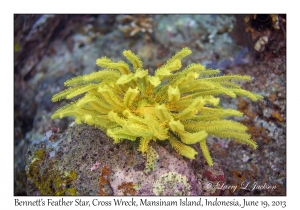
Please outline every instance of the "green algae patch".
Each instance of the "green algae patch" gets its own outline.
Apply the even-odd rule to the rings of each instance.
[[[47,152],[41,148],[35,151],[31,163],[28,168],[27,172],[27,176],[30,182],[33,182],[34,185],[38,190],[41,195],[53,196],[54,195],[58,196],[61,195],[77,195],[77,190],[74,188],[72,186],[73,181],[77,179],[77,173],[73,170],[69,171],[65,170],[60,170],[56,169],[56,162],[52,159],[48,160]]]

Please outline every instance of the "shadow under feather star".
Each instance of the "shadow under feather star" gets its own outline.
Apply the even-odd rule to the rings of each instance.
[[[123,54],[132,64],[132,69],[123,61],[115,62],[106,57],[98,58],[95,64],[106,69],[67,80],[64,84],[69,88],[53,96],[52,101],[56,102],[62,99],[69,99],[78,95],[85,94],[82,98],[59,109],[52,115],[52,119],[74,116],[78,124],[84,123],[95,126],[106,131],[107,135],[113,139],[115,144],[124,139],[133,141],[140,140],[139,150],[145,154],[149,149],[148,143],[152,140],[168,140],[173,148],[180,154],[190,159],[194,159],[197,152],[188,145],[198,143],[209,166],[213,166],[213,161],[207,146],[206,140],[207,136],[215,136],[235,140],[256,149],[257,145],[247,132],[247,127],[240,123],[230,120],[226,120],[227,117],[235,116],[240,117],[243,113],[233,109],[225,109],[218,106],[220,99],[216,96],[222,94],[232,97],[241,96],[247,97],[254,101],[264,98],[260,95],[250,92],[241,88],[236,82],[241,81],[251,81],[251,77],[246,75],[219,75],[219,70],[207,69],[201,64],[190,64],[182,70],[178,71],[182,66],[180,61],[192,52],[189,48],[183,48],[167,61],[164,65],[157,69],[154,76],[149,75],[147,69],[143,69],[143,64],[139,57],[129,50],[124,50]]]

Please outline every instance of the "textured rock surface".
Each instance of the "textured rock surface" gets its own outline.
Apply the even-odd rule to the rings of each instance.
[[[175,152],[167,142],[153,142],[152,146],[159,156],[155,162],[156,168],[147,172],[145,171],[146,159],[141,153],[137,151],[138,146],[137,142],[125,141],[119,144],[113,144],[113,140],[109,138],[101,131],[90,126],[82,125],[73,125],[63,132],[56,132],[50,131],[45,134],[44,138],[33,142],[28,151],[27,156],[27,160],[26,171],[28,179],[27,184],[27,194],[32,195],[146,195],[201,195],[205,193],[202,190],[202,175],[197,172],[195,173],[193,165],[201,165],[201,162],[193,161],[182,157]]]

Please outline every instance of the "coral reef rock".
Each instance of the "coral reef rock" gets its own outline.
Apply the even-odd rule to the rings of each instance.
[[[151,142],[151,148],[153,148],[156,157],[149,160],[154,167],[148,167],[149,159],[138,150],[138,143],[130,141],[124,141],[119,144],[113,144],[113,140],[106,136],[104,132],[91,126],[83,125],[79,125],[72,123],[64,132],[57,129],[46,132],[43,138],[33,142],[28,149],[26,162],[27,184],[27,194],[30,195],[199,195],[203,194],[202,187],[202,175],[195,173],[193,166],[196,160],[193,161],[183,157],[175,152],[170,145],[164,142]],[[197,165],[201,165],[200,161]]]

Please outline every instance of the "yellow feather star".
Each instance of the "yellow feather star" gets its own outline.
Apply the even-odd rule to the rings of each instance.
[[[192,52],[189,48],[183,48],[156,71],[154,76],[149,75],[147,70],[143,68],[143,64],[140,58],[129,50],[124,50],[123,55],[129,60],[133,67],[131,71],[128,64],[122,61],[115,62],[105,57],[95,60],[98,66],[106,68],[97,72],[73,78],[63,83],[70,88],[52,96],[52,101],[56,102],[62,99],[69,99],[81,94],[85,94],[82,98],[59,109],[52,115],[52,119],[70,116],[74,116],[77,124],[84,123],[95,126],[106,131],[107,135],[111,137],[117,144],[123,139],[134,141],[140,140],[139,150],[143,153],[148,153],[150,140],[168,140],[174,149],[180,154],[190,159],[194,159],[197,153],[189,144],[199,143],[203,155],[209,166],[213,165],[213,161],[208,149],[206,141],[207,136],[216,136],[235,140],[248,145],[255,149],[257,145],[246,132],[248,128],[240,123],[224,119],[230,116],[243,116],[241,112],[231,109],[224,109],[218,106],[220,100],[216,95],[223,94],[231,97],[244,96],[254,101],[262,98],[262,96],[242,89],[235,81],[251,81],[251,76],[231,75],[218,76],[220,70],[206,69],[202,64],[191,64],[179,72],[182,65],[181,60]]]

